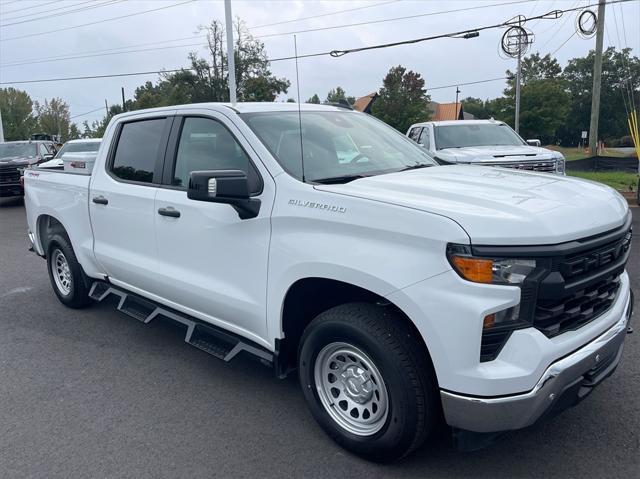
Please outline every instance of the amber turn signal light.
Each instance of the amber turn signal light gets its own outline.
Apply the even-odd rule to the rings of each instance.
[[[489,259],[482,259],[464,256],[454,256],[450,259],[461,276],[470,281],[482,283],[491,283],[493,278],[493,273],[492,268],[493,264],[493,260]]]

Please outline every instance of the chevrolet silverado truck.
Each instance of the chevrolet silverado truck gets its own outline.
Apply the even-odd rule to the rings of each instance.
[[[110,120],[91,175],[32,169],[25,171],[28,235],[34,251],[45,259],[53,290],[62,303],[76,309],[110,297],[117,299],[117,309],[145,323],[163,316],[184,325],[185,341],[227,362],[240,354],[254,356],[282,378],[295,370],[312,415],[330,436],[350,451],[374,461],[395,461],[418,448],[444,418],[458,441],[471,447],[496,433],[521,429],[582,399],[618,367],[633,303],[625,266],[631,249],[631,216],[627,203],[615,190],[600,184],[556,175],[472,166],[440,166],[412,141],[371,116],[340,107],[278,103],[184,105],[123,113]]]
[[[407,132],[407,136],[417,143],[442,165],[457,164],[466,164],[486,166],[496,166],[565,175],[565,159],[562,153],[539,147],[540,140],[524,140],[504,122],[492,120],[459,120],[457,121],[435,121],[413,124]]]

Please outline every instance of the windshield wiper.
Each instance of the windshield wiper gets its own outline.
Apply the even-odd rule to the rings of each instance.
[[[425,163],[417,163],[413,165],[408,165],[397,171],[405,171],[430,167],[435,165]]]
[[[357,179],[366,178],[366,175],[354,174],[356,175],[347,175],[332,177],[323,178],[312,180],[313,182],[323,184],[343,184]]]

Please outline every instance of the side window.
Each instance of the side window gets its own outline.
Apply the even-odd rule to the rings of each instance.
[[[148,183],[152,183],[154,171],[162,143],[163,132],[166,120],[163,118],[138,121],[123,124],[118,140],[111,170],[116,177],[126,180]]]
[[[414,141],[417,142],[422,129],[421,127],[416,127],[412,128],[409,134],[409,138]]]
[[[427,128],[423,128],[422,132],[420,135],[418,142],[418,143],[422,144],[428,151],[430,148],[430,142],[429,129]]]
[[[209,118],[189,117],[184,119],[176,156],[175,165],[172,181],[172,185],[186,188],[189,183],[189,179],[191,171],[222,170],[243,170],[251,178],[257,178],[257,174],[253,170],[249,158],[233,136],[220,122]]]

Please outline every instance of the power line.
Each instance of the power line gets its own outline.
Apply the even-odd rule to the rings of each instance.
[[[527,3],[535,0],[515,0],[507,2],[469,7],[427,13],[369,21],[360,22],[348,24],[313,28],[301,30],[277,33],[261,35],[255,38],[264,38],[288,35],[303,33],[338,29],[366,25],[383,23],[432,16],[475,10],[499,6],[505,6],[515,4]]]
[[[45,63],[68,60],[81,59],[93,57],[110,56],[121,53],[123,54],[156,50],[150,49],[125,51],[114,53],[105,53],[130,48],[135,48],[143,46],[200,38],[206,38],[206,34],[197,36],[188,37],[160,42],[154,42],[129,46],[125,47],[87,52],[67,55],[61,55],[57,57],[42,57],[34,59],[29,59],[6,63],[1,65],[3,67],[11,67],[25,65],[35,63]],[[406,19],[410,19],[422,16],[430,16],[497,6],[529,2],[534,0],[520,0],[503,3],[499,3],[445,11],[433,12],[419,15],[379,20],[371,22],[362,22],[355,24],[327,27],[320,29],[335,28],[343,28],[351,26],[362,25],[370,23],[376,23]],[[259,36],[254,37],[259,38],[284,35],[290,33],[281,33]],[[157,48],[161,50],[181,47],[179,46]],[[330,13],[335,14],[354,9],[349,9]],[[392,2],[383,2],[371,6],[377,6]],[[189,44],[181,46],[197,46],[197,44]],[[314,18],[316,17],[306,17],[303,19]],[[396,2],[401,0],[393,0]],[[327,13],[325,16],[331,14]]]
[[[70,5],[66,5],[62,7],[56,7],[51,9],[45,10],[38,12],[33,12],[27,13],[9,18],[4,15],[3,14],[4,20],[14,20],[23,18],[36,16],[47,13],[62,10],[69,8],[74,8],[81,5],[88,3],[94,3],[94,0],[86,0],[81,2]]]
[[[194,2],[196,0],[187,0],[181,2],[152,9],[119,16],[83,24],[75,25],[58,29],[34,33],[13,37],[3,39],[2,42],[44,35],[73,29],[88,26],[94,25],[111,21],[118,20],[135,16],[167,9]]]
[[[34,8],[40,8],[44,6],[49,5],[53,3],[57,3],[58,0],[54,0],[36,6],[32,6],[18,9],[8,11],[4,11],[3,14],[4,15],[11,13],[27,10],[30,10]],[[0,5],[2,6],[6,5],[5,3],[4,5]]]
[[[562,48],[577,34],[577,30],[576,30],[558,47],[549,55],[553,57],[561,48]]]
[[[250,29],[256,29],[285,24],[297,22],[312,19],[335,15],[350,12],[371,8],[393,3],[396,3],[404,0],[393,0],[349,9],[347,9],[332,12],[295,19],[260,25],[250,27]]]
[[[100,4],[96,4],[93,0],[90,0],[74,5],[75,6],[88,3],[93,3],[93,5],[61,12],[53,15],[47,15],[36,18],[30,18],[23,20],[11,23],[1,24],[0,27],[6,27],[21,24],[52,18],[54,16],[57,18],[61,16],[78,12],[82,12],[118,3],[125,1],[126,0],[109,0],[105,2]],[[15,20],[13,18],[9,20]]]
[[[342,50],[334,50],[329,53],[333,57],[339,57],[347,54],[404,45],[412,44],[444,38],[452,38],[454,37],[463,38],[465,34],[475,34],[487,30],[519,25],[537,19],[558,19],[565,13],[579,10],[598,4],[591,4],[584,7],[579,7],[562,10],[557,10],[523,20],[517,17],[502,23],[474,28],[451,33],[436,35],[409,40],[395,42]],[[624,3],[633,0],[612,0],[606,4]]]
[[[427,92],[428,91],[451,88],[459,86],[465,86],[484,83],[492,82],[502,80],[508,80],[513,78],[508,76],[499,77],[488,79],[469,82],[451,84],[449,85],[445,85],[434,87],[426,87]]]
[[[324,56],[329,55],[333,57],[338,57],[350,53],[385,48],[393,46],[417,43],[440,38],[463,38],[466,33],[474,33],[490,29],[500,28],[511,25],[514,21],[510,20],[499,24],[485,26],[457,32],[437,35],[387,44],[367,46],[349,50],[337,50],[301,55],[297,58],[306,58]],[[192,72],[193,68],[186,68],[127,73],[96,75],[87,75],[83,76],[28,80],[24,80],[8,82],[0,82],[0,85],[15,84],[38,83],[46,82],[78,80],[102,78],[120,77],[146,75],[151,74],[170,73],[187,70]],[[527,19],[525,21],[540,19],[544,19],[559,18],[561,14],[581,9],[581,7],[567,10],[558,10]],[[295,59],[295,55],[294,56],[266,59],[271,62]],[[612,0],[607,4],[624,3],[632,0]]]
[[[90,114],[104,109],[104,105],[100,107],[95,109],[87,112],[71,116],[70,115],[69,119],[79,118],[77,117],[85,116]]]

